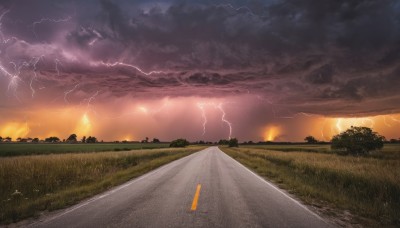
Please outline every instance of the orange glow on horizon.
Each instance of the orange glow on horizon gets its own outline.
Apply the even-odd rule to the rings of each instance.
[[[92,131],[92,124],[86,112],[82,117],[77,126],[75,130],[76,134],[79,135],[89,135]]]
[[[22,138],[27,137],[30,131],[30,128],[29,128],[27,123],[22,123],[12,122],[8,122],[10,123],[6,123],[0,130],[0,135],[4,137],[11,137],[13,141],[20,137]]]
[[[264,134],[264,141],[274,141],[279,135],[281,131],[280,127],[276,126],[268,126],[266,129],[266,130]]]

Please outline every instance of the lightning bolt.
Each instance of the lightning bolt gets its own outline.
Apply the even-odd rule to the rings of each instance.
[[[236,9],[233,5],[229,4],[218,4],[220,5],[216,5],[214,6],[218,8],[219,7],[230,8],[236,11],[238,11],[242,9],[244,9],[248,11],[251,15],[255,16],[256,15],[252,12],[251,8],[250,10],[247,6],[241,6],[237,8]]]
[[[96,93],[92,95],[92,96],[87,99],[87,109],[89,109],[91,105],[91,103],[96,97],[99,93],[99,91],[96,91]]]
[[[66,22],[72,19],[72,17],[68,16],[68,17],[61,19],[42,18],[39,20],[32,23],[32,30],[36,38],[38,38],[38,36],[35,29],[36,25],[40,24],[44,22],[51,22],[55,23]]]
[[[222,103],[220,103],[217,107],[222,113],[221,121],[225,122],[229,127],[229,139],[231,139],[232,133],[232,125],[229,121],[225,119],[226,114],[222,106]]]
[[[24,62],[19,66],[17,68],[17,64],[13,63],[15,62],[10,62],[10,64],[14,66],[14,72],[16,72],[12,75],[11,76],[10,81],[8,85],[8,93],[11,89],[12,90],[14,95],[17,99],[19,102],[20,100],[17,94],[17,89],[20,81],[21,83],[22,81],[20,77],[19,77],[22,67],[30,66],[29,65],[29,63],[25,62]]]
[[[76,91],[74,90],[78,88],[77,87],[81,84],[79,83],[77,84],[71,89],[64,92],[64,101],[69,104],[68,100],[67,99],[68,94],[74,91]]]
[[[400,120],[396,119],[396,118],[392,116],[390,117],[391,119],[392,120],[396,122],[400,123]]]
[[[204,108],[204,104],[198,103],[197,105],[198,107],[201,111],[203,122],[202,124],[203,128],[203,133],[202,135],[204,136],[206,132],[207,117],[206,116]]]
[[[342,129],[340,125],[342,120],[342,118],[339,118],[336,123],[336,128],[337,128],[339,133],[342,132]]]
[[[57,76],[60,76],[60,72],[58,66],[59,63],[61,66],[61,62],[57,59],[54,60],[55,64],[55,69],[57,73]]]
[[[44,57],[43,54],[42,56],[35,58],[33,58],[33,74],[34,74],[31,78],[30,84],[30,88],[32,93],[32,98],[34,97],[35,91],[33,87],[33,81],[36,80],[37,76],[36,71],[37,67],[36,69],[36,64],[39,62],[42,57]]]
[[[95,66],[99,66],[102,65],[108,67],[124,66],[127,67],[132,68],[147,76],[154,74],[165,74],[168,72],[160,71],[154,71],[146,72],[142,70],[142,69],[137,66],[130,64],[129,64],[122,62],[106,63],[102,61],[100,62],[93,62],[89,65]]]
[[[0,16],[0,35],[2,39],[3,44],[4,43],[7,43],[7,40],[6,40],[4,35],[1,29],[2,24],[1,21],[3,19],[4,15],[10,12],[10,10],[7,10],[3,12]]]

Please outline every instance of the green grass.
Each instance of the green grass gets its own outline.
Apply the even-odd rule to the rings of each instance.
[[[364,157],[340,156],[323,150],[319,152],[302,152],[300,147],[300,152],[291,151],[290,153],[266,149],[264,146],[256,146],[236,148],[221,148],[224,152],[261,175],[275,182],[281,187],[286,189],[293,193],[307,203],[320,206],[328,206],[342,210],[349,210],[363,221],[368,221],[362,218],[372,219],[377,224],[395,226],[400,226],[400,145],[390,145],[379,153]]]
[[[68,154],[38,155],[0,158],[0,223],[5,224],[18,221],[28,217],[37,215],[39,211],[60,209],[74,204],[85,198],[92,196],[134,178],[160,166],[193,153],[202,149],[202,147],[189,147],[187,148],[168,148],[138,151]]]
[[[106,143],[84,144],[65,144],[67,143],[54,144],[38,143],[40,144],[30,143],[0,143],[0,157],[2,157],[28,155],[51,154],[74,153],[87,153],[92,152],[115,151],[127,151],[132,150],[145,149],[164,148],[169,147],[169,144],[163,143]]]

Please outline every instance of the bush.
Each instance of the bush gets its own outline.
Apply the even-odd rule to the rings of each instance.
[[[365,127],[353,127],[337,135],[332,138],[332,142],[331,149],[339,149],[338,153],[342,155],[346,154],[359,155],[366,154],[372,150],[380,149],[384,146],[385,137],[380,135],[375,132],[373,132],[371,128]]]
[[[170,147],[184,147],[189,145],[189,142],[185,139],[179,139],[175,140],[170,143]]]
[[[231,138],[229,141],[228,145],[230,146],[228,147],[238,147],[238,139],[234,138]]]

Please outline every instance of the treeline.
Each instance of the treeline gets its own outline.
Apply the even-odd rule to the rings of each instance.
[[[36,138],[29,138],[31,137],[24,138],[18,137],[14,142],[11,137],[6,137],[4,138],[0,136],[0,142],[9,142],[28,143],[62,143],[60,142],[69,143],[95,143],[99,142],[96,137],[92,136],[87,136],[89,137],[83,136],[79,141],[76,134],[72,134],[66,139],[61,140],[59,137],[53,136],[46,138],[42,139]]]

